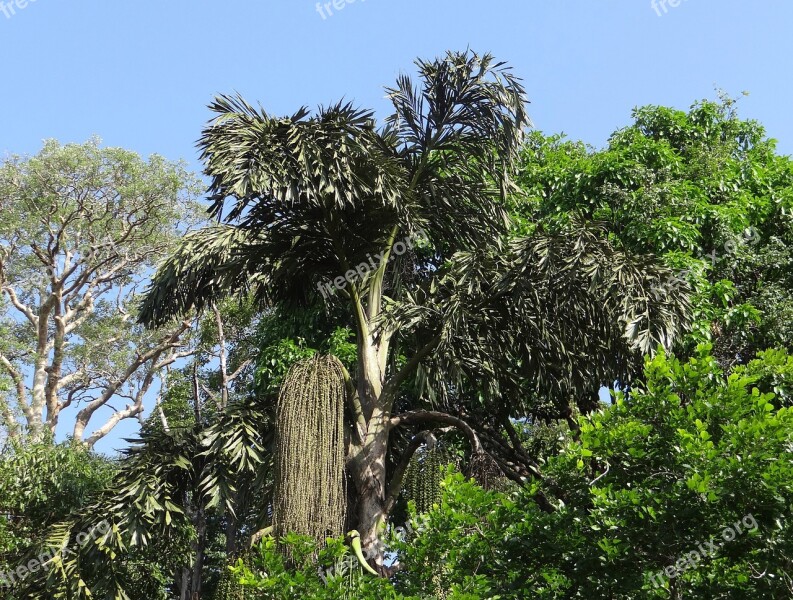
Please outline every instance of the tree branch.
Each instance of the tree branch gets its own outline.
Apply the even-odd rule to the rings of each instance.
[[[223,408],[227,407],[229,400],[229,381],[227,365],[227,360],[228,356],[226,340],[222,317],[219,310],[214,303],[211,308],[214,314],[218,334],[219,352],[219,361],[221,381],[221,400]]]
[[[24,379],[20,372],[16,369],[11,361],[4,355],[0,352],[0,362],[8,373],[15,385],[16,389],[17,399],[20,409],[24,410],[27,405],[26,399],[27,391],[24,381]]]
[[[141,366],[150,361],[157,361],[168,348],[173,348],[181,336],[190,326],[190,321],[184,321],[177,329],[163,339],[159,344],[143,354],[138,356],[127,368],[124,373],[106,386],[99,398],[91,402],[78,413],[74,429],[74,439],[82,439],[82,434],[92,416],[96,411],[107,403]],[[137,415],[139,411],[132,411],[125,418]],[[113,427],[121,419],[113,419]],[[154,373],[154,367],[149,372]]]
[[[455,427],[464,433],[468,439],[472,449],[475,455],[482,455],[486,454],[476,431],[463,420],[450,414],[434,411],[412,411],[392,417],[390,421],[391,428],[403,425],[412,425],[420,423],[434,422]]]
[[[424,444],[431,446],[436,442],[435,437],[431,431],[423,431],[412,438],[406,449],[401,456],[393,474],[386,493],[385,505],[385,511],[388,515],[393,508],[402,489],[404,477],[413,456],[420,446]]]
[[[32,324],[34,328],[38,328],[38,317],[36,316],[31,308],[21,302],[12,287],[4,286],[0,289],[7,294],[13,306],[26,317],[28,321]]]
[[[27,407],[26,398],[26,387],[22,376],[7,357],[0,353],[0,362],[9,374],[16,388],[17,403],[20,409],[26,414]],[[9,437],[15,439],[19,437],[19,424],[7,402],[3,400],[0,406],[7,428]]]

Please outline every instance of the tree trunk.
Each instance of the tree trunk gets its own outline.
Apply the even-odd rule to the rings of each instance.
[[[194,543],[194,561],[190,586],[190,600],[196,600],[201,598],[202,586],[202,576],[205,554],[207,524],[206,517],[203,507],[199,507],[196,511],[194,518],[194,525],[196,529],[196,540]]]
[[[367,319],[360,310],[358,334],[358,370],[357,393],[366,430],[358,433],[363,437],[352,449],[349,461],[350,472],[358,494],[356,528],[360,534],[362,548],[371,565],[380,573],[384,573],[384,546],[381,539],[387,516],[385,507],[387,483],[386,478],[386,460],[388,445],[391,404],[390,395],[383,393],[386,369],[386,360],[390,338],[385,332],[375,335],[370,331]]]
[[[30,414],[27,425],[30,436],[34,441],[41,441],[44,431],[44,408],[46,401],[46,387],[47,375],[46,371],[47,363],[47,356],[42,353],[46,350],[40,347],[41,354],[37,355],[34,365],[33,374],[32,399]]]
[[[237,517],[229,512],[227,511],[226,517],[227,521],[225,527],[226,544],[225,545],[226,554],[229,559],[237,557]],[[236,493],[235,496],[235,506],[238,510],[236,499]]]
[[[359,492],[358,518],[359,522],[358,529],[361,536],[361,543],[364,553],[371,566],[381,574],[385,574],[384,555],[385,548],[381,536],[387,517],[384,507],[384,499],[370,487]]]
[[[379,572],[384,573],[384,546],[381,539],[387,516],[385,507],[387,482],[386,481],[386,457],[388,445],[388,415],[379,409],[370,421],[365,442],[352,464],[351,472],[358,495],[357,529],[360,533],[362,547],[372,566]]]
[[[177,582],[177,584],[179,591],[179,600],[190,600],[188,595],[190,586],[189,585],[190,575],[190,571],[188,567],[183,567],[181,571],[181,576]]]

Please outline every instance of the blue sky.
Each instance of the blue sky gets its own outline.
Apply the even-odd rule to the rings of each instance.
[[[305,104],[311,107],[345,98],[387,114],[383,90],[400,72],[410,71],[414,57],[432,57],[452,48],[488,51],[511,63],[524,80],[531,100],[530,113],[537,128],[602,146],[613,129],[628,124],[632,107],[652,103],[686,108],[697,99],[714,97],[715,86],[735,95],[747,89],[751,95],[740,102],[741,113],[764,123],[784,154],[793,153],[793,80],[788,72],[793,53],[793,1],[678,0],[679,5],[653,8],[650,0],[499,0],[488,2],[437,0],[335,0],[343,9],[318,12],[316,0],[169,0],[165,2],[110,0],[37,0],[20,9],[2,0],[0,15],[0,155],[36,153],[45,137],[76,143],[97,135],[107,144],[184,160],[199,171],[194,143],[210,114],[205,107],[216,93],[238,92],[275,114],[286,114]],[[120,445],[116,436],[102,446],[105,450]],[[127,435],[136,429],[132,422],[118,432]]]

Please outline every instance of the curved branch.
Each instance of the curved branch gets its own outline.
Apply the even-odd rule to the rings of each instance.
[[[16,388],[17,400],[19,406],[23,411],[26,406],[26,400],[27,390],[25,385],[23,376],[6,356],[0,353],[0,365],[2,365],[11,378]]]
[[[486,455],[478,435],[471,426],[463,420],[449,414],[436,411],[412,411],[392,417],[390,421],[391,427],[396,427],[402,425],[411,425],[419,423],[435,422],[454,427],[462,431],[467,437],[475,455]]]
[[[8,296],[12,304],[18,311],[24,315],[34,328],[38,328],[39,320],[31,308],[20,301],[14,289],[9,286],[2,287],[2,292],[5,292]]]

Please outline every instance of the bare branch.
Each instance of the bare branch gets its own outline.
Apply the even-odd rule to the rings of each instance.
[[[170,428],[168,423],[167,418],[164,412],[161,401],[162,397],[161,394],[158,394],[155,403],[156,409],[158,412],[163,429],[166,433],[170,433]]]
[[[26,317],[29,322],[36,328],[38,328],[38,318],[34,313],[32,309],[20,301],[13,288],[9,286],[3,286],[0,291],[5,292],[8,296],[13,306]]]
[[[434,422],[452,426],[458,429],[464,433],[468,439],[474,453],[478,455],[484,455],[485,453],[478,435],[470,425],[460,418],[445,413],[434,411],[412,411],[392,417],[390,421],[391,427],[396,427],[402,425],[410,425],[430,422]]]
[[[20,409],[27,415],[27,401],[26,403],[27,391],[23,377],[6,356],[0,353],[0,363],[8,373],[14,383],[16,389],[17,403]],[[2,406],[3,417],[7,425],[9,436],[13,438],[17,438],[19,427],[12,410],[5,401]]]
[[[202,382],[200,385],[201,388],[213,402],[220,412],[224,409],[216,393],[212,391]]]
[[[164,338],[159,344],[143,354],[138,356],[127,368],[123,374],[108,384],[98,399],[91,402],[78,413],[74,429],[74,439],[81,439],[88,422],[96,411],[107,403],[141,366],[150,361],[158,361],[164,352],[178,344],[180,337],[190,326],[190,321],[185,321],[173,332]],[[133,410],[127,414],[124,418],[128,418],[137,415],[138,411]],[[120,419],[111,419],[112,423],[111,430]],[[154,369],[150,369],[146,377],[154,373]],[[105,430],[104,426],[97,432],[100,433]],[[101,437],[107,434],[103,433]]]
[[[10,360],[0,352],[0,363],[8,373],[15,385],[16,389],[17,398],[20,408],[24,409],[26,405],[27,388],[26,388],[22,374],[18,371]]]
[[[227,348],[224,328],[221,314],[217,306],[213,304],[212,308],[215,318],[219,342],[219,357],[221,381],[221,401],[224,408],[228,405],[229,397],[229,379],[227,369]]]
[[[253,362],[250,358],[241,364],[238,369],[228,376],[228,381],[229,383],[233,381],[240,376],[245,369]]]
[[[175,352],[171,353],[167,356],[161,361],[154,365],[154,370],[159,370],[166,367],[171,365],[177,361],[183,358],[187,358],[195,355],[195,350],[188,350],[181,352]]]
[[[98,441],[106,436],[122,420],[134,417],[143,412],[142,396],[140,402],[132,405],[128,405],[122,410],[114,412],[105,424],[94,432],[90,437],[85,440],[85,444],[89,447],[93,447]]]

